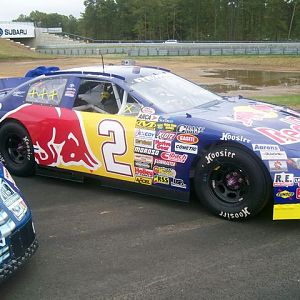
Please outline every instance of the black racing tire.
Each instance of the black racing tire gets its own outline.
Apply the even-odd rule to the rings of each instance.
[[[29,135],[26,129],[20,124],[16,122],[10,121],[3,125],[0,129],[0,161],[4,164],[11,174],[19,176],[29,176],[33,174],[35,169],[35,165],[34,154],[32,143]]]
[[[271,179],[263,163],[250,152],[238,146],[232,145],[219,145],[209,150],[198,162],[195,173],[194,183],[197,196],[202,203],[211,211],[215,214],[223,218],[230,220],[243,220],[256,215],[265,207],[270,198],[272,191]]]

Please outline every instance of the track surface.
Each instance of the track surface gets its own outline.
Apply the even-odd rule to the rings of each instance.
[[[97,182],[87,182],[83,184],[41,177],[17,178],[17,183],[24,193],[32,209],[36,228],[40,243],[40,247],[31,261],[13,277],[0,287],[0,299],[188,299],[299,299],[300,291],[300,222],[296,221],[272,222],[270,206],[256,218],[243,223],[225,221],[213,216],[194,200],[190,205],[148,196],[101,187]]]

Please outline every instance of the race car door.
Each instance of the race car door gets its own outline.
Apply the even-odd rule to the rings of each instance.
[[[136,100],[128,96],[127,92],[115,84],[104,80],[82,79],[78,91],[73,107],[73,110],[77,115],[82,133],[80,138],[83,142],[83,146],[80,150],[78,146],[80,142],[76,136],[76,147],[80,152],[81,161],[79,165],[59,166],[78,171],[128,181],[134,181],[134,141],[136,120],[141,106]]]

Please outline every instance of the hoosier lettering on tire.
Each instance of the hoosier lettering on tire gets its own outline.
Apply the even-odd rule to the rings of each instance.
[[[271,181],[267,173],[263,164],[258,161],[254,156],[249,155],[248,151],[238,146],[217,146],[204,155],[202,159],[198,162],[195,174],[194,182],[197,195],[200,201],[214,213],[223,218],[230,219],[244,219],[258,214],[265,206],[268,201],[271,194]]]

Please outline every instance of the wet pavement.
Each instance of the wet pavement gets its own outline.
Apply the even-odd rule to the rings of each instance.
[[[241,70],[235,69],[233,70],[211,70],[203,72],[203,76],[211,78],[222,79],[222,83],[211,84],[207,86],[210,90],[219,93],[224,93],[232,91],[245,90],[257,90],[268,87],[276,87],[289,88],[294,87],[300,85],[300,72],[276,72],[272,71],[250,70]]]
[[[32,209],[40,247],[31,261],[15,276],[1,286],[0,300],[36,299],[223,299],[298,299],[300,294],[300,240],[299,221],[272,222],[271,206],[266,208],[258,217],[243,223],[231,222],[212,216],[194,199],[190,205],[148,196],[100,187],[98,182],[91,181],[83,184],[41,177],[17,178],[17,183],[23,191]]]

